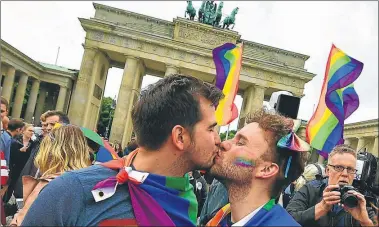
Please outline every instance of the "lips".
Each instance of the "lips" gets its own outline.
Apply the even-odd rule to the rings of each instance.
[[[348,183],[348,182],[344,180],[340,180],[338,183],[342,185],[347,185]]]

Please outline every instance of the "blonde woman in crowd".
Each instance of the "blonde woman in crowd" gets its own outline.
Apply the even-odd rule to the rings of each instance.
[[[35,162],[36,165],[42,174],[42,177],[38,179],[28,176],[23,177],[23,194],[24,206],[14,217],[11,223],[12,226],[20,226],[28,210],[42,189],[52,180],[67,171],[81,169],[91,165],[89,151],[86,139],[79,127],[71,125],[66,125],[52,130],[42,141],[39,152],[36,157]]]

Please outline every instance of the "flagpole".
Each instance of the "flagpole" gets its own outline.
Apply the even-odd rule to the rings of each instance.
[[[229,123],[228,126],[225,140],[228,140],[229,131],[230,125]]]
[[[59,54],[60,47],[58,47],[58,50],[56,58],[55,65],[57,65],[57,62]]]

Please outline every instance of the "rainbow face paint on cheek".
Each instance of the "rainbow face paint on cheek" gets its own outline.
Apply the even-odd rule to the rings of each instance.
[[[255,162],[253,160],[245,159],[247,158],[238,157],[235,162],[235,165],[245,167],[253,167],[255,166]]]

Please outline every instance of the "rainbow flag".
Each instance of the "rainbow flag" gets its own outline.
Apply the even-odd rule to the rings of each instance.
[[[221,100],[217,107],[216,112],[216,120],[218,125],[222,126],[227,125],[231,122],[238,117],[238,110],[235,104],[234,105],[234,100],[238,90],[239,79],[242,62],[242,56],[243,44],[238,44],[226,43],[218,47],[213,50],[213,59],[215,64],[216,70],[216,86],[221,89],[226,98]]]
[[[359,107],[359,98],[354,88],[353,83],[359,76],[361,74],[363,67],[363,63],[349,56],[339,49],[333,44],[329,55],[320,97],[318,105],[316,110],[309,122],[306,128],[306,140],[312,147],[318,150],[319,154],[326,158],[331,151],[336,145],[344,143],[343,135],[344,121]]]
[[[119,157],[117,153],[115,151],[110,145],[109,142],[103,139],[104,146],[100,146],[99,150],[96,154],[96,156],[95,161],[104,163],[109,161],[119,159]]]

